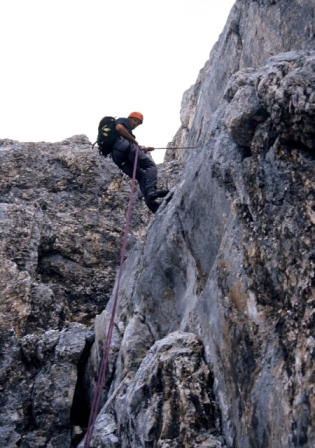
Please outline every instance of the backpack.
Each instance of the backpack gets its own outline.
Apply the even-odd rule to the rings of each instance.
[[[119,135],[116,129],[116,122],[115,118],[109,116],[105,116],[100,122],[98,128],[98,132],[97,141],[93,144],[93,148],[97,142],[99,149],[99,153],[105,157],[107,157],[111,154],[113,147],[117,140]]]

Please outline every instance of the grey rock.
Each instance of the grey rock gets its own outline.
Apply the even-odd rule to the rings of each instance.
[[[0,268],[0,347],[3,361],[0,368],[2,393],[0,420],[2,433],[0,445],[6,446],[19,440],[20,446],[61,445],[71,437],[71,418],[75,419],[74,426],[86,425],[87,406],[91,401],[99,364],[93,364],[93,355],[88,363],[87,356],[95,338],[89,327],[97,315],[102,312],[110,296],[114,284],[129,194],[130,180],[122,175],[110,159],[106,160],[99,156],[85,136],[76,136],[57,143],[25,143],[9,140],[0,140],[0,225],[1,239],[0,248],[2,260]],[[134,246],[151,216],[140,196],[136,193],[128,246],[128,251]],[[172,187],[179,172],[179,162],[173,161],[173,171],[161,170],[161,181]],[[84,374],[83,367],[86,363],[90,366],[91,376]],[[120,346],[118,342],[116,353],[111,362],[112,369]],[[102,344],[96,331],[100,352]]]
[[[95,339],[91,348],[90,355],[85,369],[82,387],[86,394],[85,399],[89,406],[91,406],[93,399],[98,377],[99,370],[104,354],[104,348],[110,321],[110,315],[106,310],[100,315],[96,316],[95,323]],[[106,399],[109,387],[111,383],[115,369],[116,362],[122,337],[116,325],[114,326],[110,346],[108,361],[106,380],[103,390],[101,403],[104,403]]]
[[[209,59],[201,70],[195,84],[184,93],[181,108],[181,120],[182,124],[173,141],[173,146],[196,146],[200,148],[206,144],[216,128],[214,113],[223,102],[225,89],[230,80],[231,76],[243,69],[256,69],[264,65],[267,59],[280,53],[289,52],[293,50],[303,50],[312,51],[315,47],[315,21],[313,0],[306,0],[302,2],[293,0],[272,0],[268,1],[250,0],[237,0],[231,11],[226,24],[217,42],[211,51]],[[176,158],[183,161],[190,157],[192,150],[167,150],[165,161]]]
[[[202,345],[194,335],[189,333],[176,332],[170,334],[162,340],[156,342],[146,354],[133,379],[127,383],[119,384],[112,394],[97,420],[93,437],[91,447],[118,446],[122,448],[145,447],[151,444],[161,447],[205,447],[218,448],[223,446],[218,438],[219,418],[219,412],[213,400],[210,373],[202,357],[203,351]]]
[[[146,446],[147,443],[155,443],[160,447],[179,446],[207,445],[215,447],[221,446],[210,433],[216,433],[219,426],[219,416],[216,408],[211,399],[210,373],[202,359],[202,346],[193,334],[185,334],[177,332],[170,334],[161,341],[157,341],[150,350],[137,372],[133,384],[127,392],[125,414],[122,408],[119,414],[119,424],[122,442],[122,446],[127,447]]]
[[[292,52],[279,55],[266,61],[266,65],[257,71],[244,72],[236,73],[229,84],[225,95],[229,102],[225,116],[225,123],[234,141],[241,146],[252,146],[252,151],[261,149],[258,139],[254,137],[255,131],[261,123],[267,121],[269,126],[264,132],[278,137],[287,144],[304,146],[310,150],[314,149],[314,134],[312,125],[314,116],[314,93],[313,89],[314,81],[314,60],[315,52]],[[261,139],[261,133],[257,132]]]
[[[18,442],[20,442],[21,438],[20,434],[19,434],[11,427],[2,426],[0,429],[0,440],[1,446],[10,448],[11,447],[16,447]]]
[[[119,259],[119,243],[124,226],[124,218],[128,202],[129,182],[119,175],[119,171],[111,161],[101,158],[84,136],[77,136],[56,144],[38,143],[22,143],[5,140],[1,140],[0,203],[0,218],[2,237],[2,250],[4,262],[12,262],[16,264],[21,276],[29,275],[31,292],[27,292],[28,302],[23,301],[23,310],[28,307],[25,317],[29,331],[34,332],[40,328],[44,330],[50,327],[60,329],[67,322],[73,320],[90,324],[96,314],[102,311],[108,299],[115,277],[115,264]],[[136,197],[135,202],[137,213],[133,214],[133,227],[136,231],[148,221],[150,214]],[[2,278],[13,270],[14,264],[11,269],[4,271]],[[42,307],[46,308],[46,320],[44,315]],[[7,281],[7,288],[12,284]],[[24,321],[20,318],[20,326]],[[116,209],[116,213],[109,213]]]
[[[196,146],[189,150],[167,150],[165,163],[160,166],[160,183],[171,190],[154,216],[148,212],[137,189],[105,383],[93,437],[93,447],[251,447],[308,448],[315,446],[314,417],[314,242],[314,111],[315,33],[313,0],[237,0],[221,35],[194,86],[184,93],[181,114],[182,125],[173,139],[172,146]],[[0,299],[0,446],[29,448],[82,445],[114,300],[115,282],[130,184],[111,161],[100,158],[85,136],[76,136],[57,143],[22,143],[10,140],[0,140],[0,230],[1,234]]]
[[[55,432],[58,427],[64,427],[65,422],[70,422],[70,413],[73,401],[77,377],[77,365],[81,355],[85,346],[86,332],[85,327],[79,324],[73,323],[68,329],[60,332],[58,342],[55,346],[52,362],[45,364],[36,376],[34,384],[33,394],[33,412],[36,425],[41,428],[46,429],[47,433],[52,426]],[[56,339],[54,337],[51,344],[55,344]]]
[[[173,143],[184,144],[198,143],[198,151],[167,153],[166,161],[179,159],[184,166],[182,176],[168,203],[164,205],[151,222],[142,245],[136,247],[126,262],[118,318],[128,322],[135,310],[143,315],[154,338],[158,340],[178,329],[194,332],[204,344],[206,361],[214,378],[214,394],[222,415],[222,434],[227,445],[232,447],[273,446],[289,447],[314,445],[314,404],[311,398],[313,385],[311,362],[313,342],[310,323],[313,315],[313,235],[314,131],[310,123],[314,122],[313,106],[314,66],[313,39],[307,40],[292,27],[291,36],[286,28],[259,53],[252,43],[253,53],[242,54],[241,69],[223,83],[218,72],[236,56],[232,51],[228,60],[222,58],[226,28],[209,59],[218,65],[207,64],[195,84],[184,96],[182,107],[182,126]],[[284,20],[286,8],[297,11],[299,19],[308,20],[307,10],[293,2],[237,2],[235,7],[259,8],[259,21],[270,15],[272,8],[279,13],[274,22]],[[292,50],[263,60],[261,56],[278,47],[280,51]],[[243,10],[239,21],[246,27],[252,26],[243,22],[248,13]],[[242,68],[247,58],[251,60],[250,66]],[[133,379],[126,387],[131,391]],[[259,38],[261,33],[253,24]]]
[[[267,117],[267,111],[264,109],[256,90],[250,81],[250,76],[247,79],[248,82],[238,88],[231,102],[226,109],[225,118],[225,123],[233,139],[238,145],[246,147],[249,145],[253,137],[255,130],[259,124],[265,121]],[[244,76],[241,72],[240,77],[242,82],[239,85],[244,82]],[[236,87],[232,86],[231,90]]]
[[[48,330],[41,336],[37,344],[36,351],[36,356],[39,361],[42,362],[47,358],[52,358],[50,357],[54,355],[54,350],[57,345],[59,341],[60,336],[60,332],[57,330]],[[28,338],[28,334],[26,337],[21,340]]]
[[[121,445],[118,437],[114,434],[117,428],[116,422],[114,417],[110,414],[104,413],[98,417],[96,422],[92,441],[91,446],[96,446],[102,448],[119,448]],[[81,448],[84,446],[84,441],[78,446]]]

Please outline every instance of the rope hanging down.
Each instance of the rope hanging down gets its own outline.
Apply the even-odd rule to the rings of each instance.
[[[123,242],[120,259],[120,264],[118,272],[116,288],[108,331],[105,343],[103,349],[103,354],[99,370],[98,380],[94,394],[87,431],[85,438],[84,448],[89,448],[91,441],[96,420],[100,404],[106,369],[107,367],[111,341],[114,324],[114,319],[118,301],[118,296],[123,265],[126,251],[128,235],[130,225],[132,208],[135,186],[135,182],[139,148],[137,147],[134,164],[132,180],[131,189],[126,219]]]

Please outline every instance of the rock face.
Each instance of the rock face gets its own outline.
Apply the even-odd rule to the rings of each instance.
[[[182,126],[177,133],[174,143],[189,144],[189,146],[199,145],[204,146],[211,137],[211,129],[215,126],[213,114],[222,102],[225,89],[232,75],[245,68],[258,68],[264,65],[266,60],[273,55],[294,50],[314,50],[315,42],[315,16],[313,0],[237,0],[229,16],[226,25],[212,51],[209,59],[200,73],[195,84],[185,92],[182,100],[181,117]],[[186,160],[191,151],[181,151],[176,152],[172,151],[167,153],[166,160],[170,160],[174,157]]]
[[[0,227],[1,231],[0,302],[0,351],[1,355],[0,374],[1,394],[0,417],[0,446],[47,447],[65,447],[71,444],[71,424],[86,422],[88,408],[78,415],[77,406],[82,404],[80,389],[83,375],[82,367],[86,362],[94,337],[93,325],[96,315],[102,312],[111,294],[119,261],[121,244],[129,196],[130,182],[122,176],[111,160],[100,157],[85,136],[76,136],[59,143],[21,143],[10,140],[0,140]],[[133,246],[151,217],[136,191],[134,202],[134,211],[130,230],[129,249]],[[179,165],[175,160],[172,173],[164,183],[172,187]]]
[[[140,363],[138,346],[134,357],[129,363],[128,367],[120,377],[122,381],[113,388],[114,392],[113,398],[107,401],[96,423],[92,446],[103,446],[110,447],[123,446],[135,448],[141,446],[177,447],[192,446],[196,443],[200,446],[215,448],[222,446],[218,439],[220,424],[220,416],[213,397],[211,375],[203,359],[203,350],[202,345],[195,335],[188,333],[175,332],[170,334],[153,345]],[[139,320],[137,338],[126,339],[130,334],[127,327],[122,345],[121,352],[130,352],[129,348],[130,342],[139,342],[139,325],[142,330]],[[142,353],[145,353],[146,349],[152,341],[152,336],[143,346]]]
[[[153,218],[136,196],[129,248],[122,278],[108,370],[102,396],[102,406],[96,421],[91,448],[274,447],[315,447],[314,355],[315,351],[314,324],[315,308],[314,284],[315,162],[315,6],[312,0],[237,0],[221,35],[195,85],[184,94],[181,114],[182,124],[173,142],[198,147],[192,152],[168,153],[160,171],[163,184],[173,188]],[[0,447],[83,447],[84,434],[113,303],[113,289],[130,182],[120,177],[113,166],[96,156],[85,137],[78,136],[58,144],[23,144],[6,140],[1,142],[1,245],[2,263],[0,268],[1,410]]]

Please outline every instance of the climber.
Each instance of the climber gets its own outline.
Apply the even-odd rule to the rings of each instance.
[[[136,174],[136,178],[138,182],[146,204],[150,210],[155,214],[160,204],[156,199],[164,197],[168,194],[169,190],[156,190],[158,170],[156,165],[152,159],[145,154],[155,149],[152,147],[145,147],[139,146],[135,136],[132,132],[136,127],[143,123],[143,115],[139,112],[131,112],[127,118],[120,118],[116,120],[116,129],[119,135],[117,142],[114,145],[112,152],[112,158],[115,164],[126,174],[132,179],[133,169],[137,147],[139,148]]]

